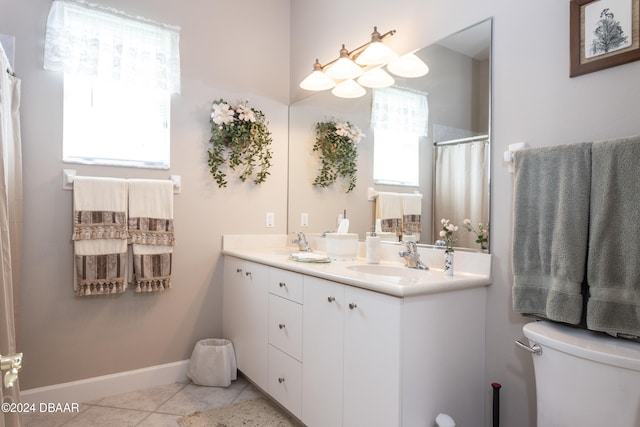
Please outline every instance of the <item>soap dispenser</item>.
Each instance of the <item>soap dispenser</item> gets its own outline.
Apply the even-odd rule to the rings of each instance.
[[[366,240],[366,262],[369,264],[378,264],[380,261],[380,237],[373,231],[367,235]]]

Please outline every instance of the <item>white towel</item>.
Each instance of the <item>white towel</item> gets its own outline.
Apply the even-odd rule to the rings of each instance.
[[[122,179],[106,178],[76,177],[74,181],[73,206],[74,274],[74,292],[79,296],[120,293],[126,290],[127,216],[126,181]]]
[[[133,274],[137,292],[147,292],[160,291],[171,287],[171,274],[173,251],[175,241],[173,223],[173,182],[165,180],[129,180],[129,239],[132,244]]]
[[[383,232],[395,232],[397,236],[402,234],[402,219],[403,215],[402,208],[402,199],[399,193],[385,192],[379,192],[376,201],[376,219],[381,219],[381,227]]]
[[[403,218],[403,232],[418,233],[422,231],[421,220],[422,198],[422,194],[401,194]]]

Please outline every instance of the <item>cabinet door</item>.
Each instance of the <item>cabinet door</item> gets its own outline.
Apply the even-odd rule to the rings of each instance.
[[[343,383],[343,343],[344,285],[316,278],[304,276],[303,332],[303,361],[302,420],[308,427],[338,427],[342,425]]]
[[[345,287],[344,352],[344,406],[343,425],[347,427],[370,426],[391,427],[400,425],[400,383],[401,299],[353,287]]]
[[[263,265],[230,257],[225,257],[224,268],[223,299],[223,335],[233,343],[238,369],[263,389],[267,389],[268,349],[268,267]]]

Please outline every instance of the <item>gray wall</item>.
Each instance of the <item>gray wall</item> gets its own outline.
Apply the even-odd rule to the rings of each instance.
[[[493,123],[491,248],[493,256],[493,285],[488,288],[486,338],[486,362],[487,402],[489,406],[491,390],[490,382],[501,382],[502,426],[535,426],[535,392],[532,363],[529,355],[514,348],[514,340],[522,337],[521,328],[527,320],[511,311],[511,212],[512,176],[502,161],[503,153],[511,143],[523,141],[532,146],[553,145],[610,138],[640,133],[637,117],[640,108],[639,61],[575,78],[569,78],[569,1],[545,0],[530,2],[507,0],[398,0],[390,2],[359,0],[326,0],[322,2],[292,1],[291,95],[294,100],[305,94],[296,86],[310,70],[316,56],[324,63],[335,57],[340,43],[356,46],[365,42],[374,24],[381,32],[396,29],[398,33],[388,41],[400,52],[416,49],[486,18],[494,16],[493,61]],[[491,410],[488,405],[486,425],[490,425]]]
[[[22,127],[24,162],[24,242],[23,269],[18,318],[18,347],[25,355],[20,387],[27,389],[188,359],[197,340],[221,335],[221,295],[222,265],[220,255],[221,234],[226,233],[282,233],[286,231],[286,185],[289,61],[289,0],[251,1],[226,1],[192,0],[185,2],[146,0],[100,0],[101,4],[181,27],[182,94],[172,97],[171,169],[167,171],[62,164],[62,75],[42,70],[43,42],[46,20],[51,0],[0,0],[0,32],[16,36],[16,73],[22,80]],[[80,175],[165,179],[170,175],[182,175],[182,193],[175,197],[175,221],[177,244],[174,255],[173,289],[162,294],[138,295],[130,292],[123,296],[86,298],[75,297],[72,291],[71,192],[62,189],[62,168],[73,168]],[[244,98],[267,115],[273,135],[274,165],[268,181],[260,186],[233,183],[227,189],[218,189],[208,172],[206,150],[209,137],[210,102],[221,97],[233,103]],[[275,228],[265,229],[266,211],[275,212]]]

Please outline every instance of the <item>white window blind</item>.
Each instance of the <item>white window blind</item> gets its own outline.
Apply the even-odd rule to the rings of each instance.
[[[125,82],[131,85],[160,88],[171,93],[180,93],[180,73],[179,28],[128,16],[122,12],[68,0],[53,0],[47,23],[45,42],[44,69]]]

